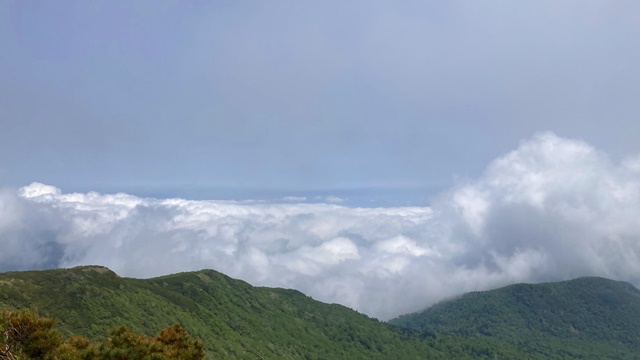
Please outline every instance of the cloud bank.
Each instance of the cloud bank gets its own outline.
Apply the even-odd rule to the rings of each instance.
[[[323,204],[208,201],[142,198],[127,194],[65,193],[53,186],[37,183],[18,189],[0,190],[0,271],[95,264],[106,265],[123,276],[148,277],[209,267],[257,285],[296,288],[319,300],[340,303],[381,319],[420,309],[446,297],[472,290],[488,289],[515,282],[558,280],[593,274],[640,284],[640,156],[615,161],[583,141],[563,138],[544,132],[521,144],[519,148],[493,161],[480,178],[457,184],[434,200],[430,207],[352,208],[329,202]]]

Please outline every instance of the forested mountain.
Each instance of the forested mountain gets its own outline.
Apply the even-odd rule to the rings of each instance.
[[[0,273],[0,307],[17,308],[28,307],[38,309],[40,314],[58,319],[58,326],[64,332],[84,335],[94,340],[101,340],[114,327],[124,325],[147,335],[157,334],[164,327],[177,323],[184,325],[191,335],[203,341],[209,358],[266,359],[413,359],[438,357],[438,353],[419,339],[403,339],[402,335],[385,324],[342,306],[318,302],[295,290],[255,287],[212,270],[176,274],[147,280],[120,277],[105,267],[91,266],[68,269]]]
[[[595,277],[585,277],[569,281],[539,284],[518,284],[490,291],[468,293],[460,297],[437,304],[421,312],[402,316],[389,322],[394,325],[440,336],[454,336],[489,343],[509,344],[521,351],[546,358],[579,358],[590,359],[609,358],[613,359],[640,358],[640,291],[631,284]]]
[[[585,278],[559,283],[532,285],[515,285],[492,291],[472,293],[436,305],[420,313],[403,316],[387,324],[339,305],[318,302],[295,290],[255,287],[212,270],[176,274],[146,280],[120,277],[106,268],[94,265],[69,269],[0,273],[0,308],[17,309],[28,307],[58,320],[58,327],[65,335],[76,334],[101,342],[114,327],[125,326],[148,337],[173,324],[182,324],[193,337],[203,341],[207,358],[228,359],[575,359],[634,359],[640,347],[640,291],[628,284],[597,278]]]

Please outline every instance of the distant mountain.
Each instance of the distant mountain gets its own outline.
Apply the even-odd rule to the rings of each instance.
[[[422,332],[426,336],[441,338],[454,337],[499,346],[509,346],[517,351],[541,358],[624,359],[640,359],[640,290],[628,283],[593,277],[586,277],[563,282],[539,284],[518,284],[491,291],[469,293],[454,299],[437,304],[421,312],[402,316],[389,322],[393,325]]]

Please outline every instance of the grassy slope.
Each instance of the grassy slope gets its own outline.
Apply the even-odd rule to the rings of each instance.
[[[153,335],[163,327],[175,323],[183,323],[191,334],[203,340],[211,357],[247,359],[392,359],[444,358],[424,342],[414,339],[405,339],[387,325],[342,306],[325,304],[314,300],[297,291],[291,290],[255,287],[211,270],[178,274],[146,280],[119,277],[108,269],[100,267],[78,267],[80,268],[24,272],[0,273],[0,308],[37,307],[41,314],[57,318],[63,331],[81,334],[97,339],[105,336],[114,325],[127,325],[140,332]]]
[[[627,283],[591,277],[556,283],[536,284],[518,284],[491,291],[470,293],[453,300],[440,303],[420,313],[405,315],[391,321],[394,325],[421,331],[427,334],[439,333],[438,337],[455,336],[487,344],[509,344],[519,350],[539,358],[634,359],[640,352],[640,290]]]

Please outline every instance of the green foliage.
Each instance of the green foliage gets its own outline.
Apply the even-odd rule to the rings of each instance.
[[[145,358],[140,354],[150,354],[149,359],[193,359],[204,349],[209,358],[234,359],[633,359],[640,351],[640,291],[628,284],[596,278],[585,278],[556,284],[516,285],[493,291],[473,293],[436,305],[422,313],[407,315],[386,324],[339,305],[321,303],[295,290],[255,287],[211,270],[183,273],[143,280],[119,277],[105,267],[90,267],[0,274],[0,308],[15,309],[26,307],[41,309],[43,314],[59,319],[57,336],[53,332],[53,323],[44,322],[38,332],[33,332],[34,346],[21,352],[33,354],[53,348],[65,354],[59,359]],[[203,343],[188,337],[185,328]],[[114,328],[108,340],[100,340]]]
[[[106,342],[98,346],[99,357],[106,359],[141,359],[168,360],[172,359],[181,360],[196,360],[204,358],[203,344],[199,340],[191,339],[188,334],[185,328],[179,325],[174,325],[163,329],[157,337],[147,337],[136,333],[130,329],[122,326],[112,331],[110,336]]]
[[[53,360],[57,359],[78,360],[102,359],[107,360],[113,359],[128,360],[168,360],[172,359],[187,360],[199,360],[204,358],[203,344],[198,340],[191,339],[186,330],[181,325],[176,325],[163,329],[157,337],[149,337],[138,334],[124,326],[114,329],[107,340],[96,344],[81,336],[72,336],[65,340],[60,332],[54,328],[55,320],[40,316],[29,309],[22,309],[18,311],[11,311],[5,310],[0,317],[1,327],[3,338],[0,342],[0,360],[28,360],[32,359]]]
[[[555,359],[593,358],[604,359],[634,359],[640,351],[640,291],[627,283],[592,277],[588,277],[565,282],[541,284],[518,284],[491,291],[470,293],[455,299],[437,304],[420,313],[405,315],[391,321],[394,325],[419,331],[425,334],[432,334],[444,344],[454,338],[462,338],[468,345],[470,341],[483,344],[492,351],[509,347],[513,350],[528,354],[534,358]]]
[[[62,344],[62,336],[54,328],[55,320],[38,316],[33,312],[27,309],[15,312],[4,310],[0,318],[0,327],[3,337],[0,341],[0,359],[17,359],[21,358],[32,359],[43,359]]]
[[[95,341],[114,327],[126,326],[136,332],[147,335],[156,334],[163,328],[178,323],[186,327],[194,337],[202,340],[209,357],[231,359],[411,359],[442,358],[440,354],[417,337],[405,337],[388,325],[339,305],[324,304],[294,290],[253,287],[245,282],[233,279],[212,270],[177,274],[147,280],[122,278],[105,268],[93,266],[43,271],[0,273],[0,308],[38,307],[46,315],[60,319],[59,328],[66,334],[81,334]]]

